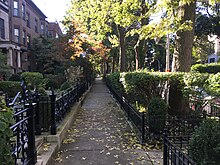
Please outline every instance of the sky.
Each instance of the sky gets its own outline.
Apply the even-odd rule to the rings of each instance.
[[[57,21],[60,25],[61,26],[61,23],[60,23],[63,19],[63,15],[64,16],[67,9],[70,4],[71,0],[32,0],[44,14],[49,18],[46,19],[50,22],[54,22]],[[63,27],[60,28],[64,29],[63,28]]]

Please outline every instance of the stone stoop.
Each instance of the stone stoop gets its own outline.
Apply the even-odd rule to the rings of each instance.
[[[36,137],[36,141],[37,159],[37,163],[34,165],[52,165],[52,160],[56,153],[59,149],[61,145],[63,140],[65,139],[67,132],[71,127],[76,118],[77,115],[79,111],[84,100],[90,91],[92,86],[90,86],[88,90],[83,95],[80,99],[79,102],[76,102],[61,124],[58,126],[56,135],[50,135],[49,133],[40,135]]]

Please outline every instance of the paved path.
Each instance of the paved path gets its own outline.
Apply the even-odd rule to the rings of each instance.
[[[115,102],[112,98],[106,86],[102,81],[97,79],[91,90],[91,91],[85,100],[80,113],[77,118],[74,124],[70,130],[68,130],[68,137],[64,140],[60,150],[54,159],[53,165],[115,165],[119,164],[124,165],[139,165],[143,164],[148,165],[154,164],[150,161],[149,156],[136,139],[135,134],[131,130],[127,122],[124,114],[122,110],[117,106]]]

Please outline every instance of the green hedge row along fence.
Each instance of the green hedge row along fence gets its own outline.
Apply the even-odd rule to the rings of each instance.
[[[215,74],[199,73],[186,73],[178,72],[174,73],[156,72],[150,72],[140,71],[138,72],[120,73],[116,73],[108,75],[107,78],[111,85],[116,89],[125,95],[128,100],[140,110],[146,109],[150,101],[153,97],[160,97],[167,101],[169,108],[168,112],[172,115],[176,115],[182,113],[188,112],[190,109],[189,105],[189,101],[196,101],[196,103],[202,105],[196,108],[202,107],[204,103],[204,98],[209,95],[216,97],[220,97],[220,73]]]
[[[220,72],[220,63],[212,63],[210,64],[196,64],[191,67],[191,69],[193,72],[206,73],[211,73],[215,74],[219,72]]]

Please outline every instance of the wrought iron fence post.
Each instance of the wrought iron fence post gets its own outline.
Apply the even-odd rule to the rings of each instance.
[[[29,110],[28,109],[27,113],[29,117],[28,122],[28,153],[27,151],[29,159],[30,160],[30,164],[35,164],[37,161],[37,153],[35,145],[35,127],[34,112],[34,108],[32,102],[29,102],[28,106]]]
[[[51,135],[56,135],[56,125],[55,114],[55,110],[56,96],[54,93],[53,89],[52,91],[52,94],[50,95],[51,105]]]
[[[41,127],[40,118],[40,114],[39,110],[40,112],[39,105],[39,98],[40,96],[38,92],[36,91],[35,97],[36,105],[35,114],[36,114],[35,118],[36,130],[35,134],[36,132],[36,135],[41,135]]]
[[[168,154],[167,141],[167,131],[168,130],[164,129],[163,142],[163,165],[168,165],[168,158],[167,160],[168,155],[166,154]]]
[[[143,144],[145,141],[145,112],[142,112],[141,114],[142,120],[142,124],[141,122],[142,126],[142,140],[141,140]]]

